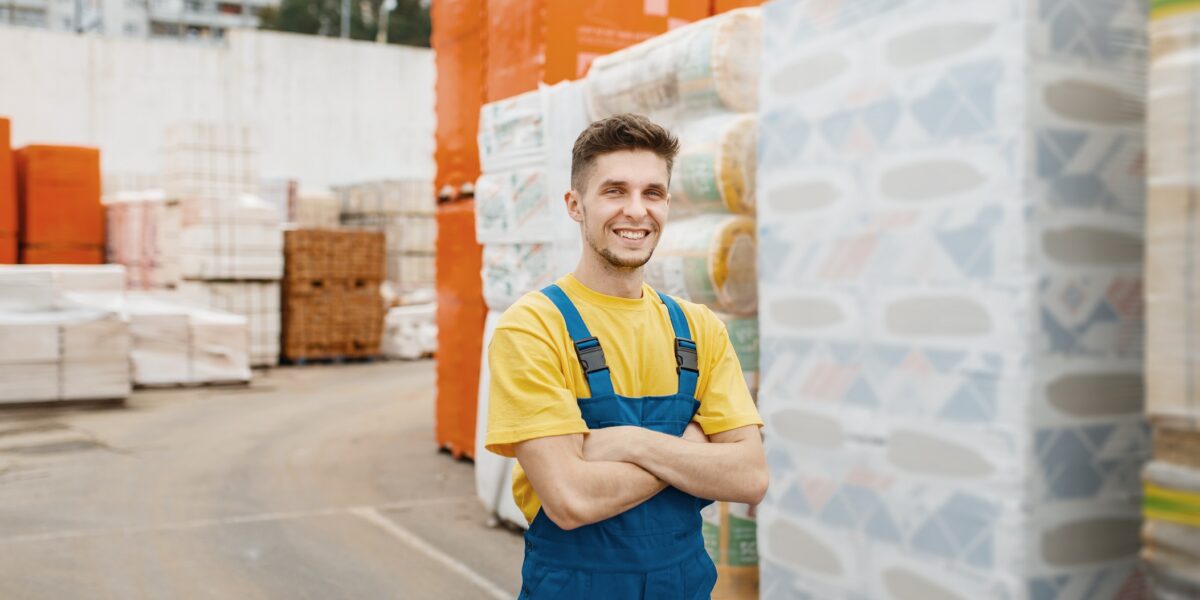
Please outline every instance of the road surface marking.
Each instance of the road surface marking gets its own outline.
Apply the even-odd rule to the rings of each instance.
[[[413,508],[429,505],[436,505],[474,499],[474,496],[448,497],[413,500],[382,504],[374,507],[364,507],[360,506],[277,512],[233,516],[140,526],[71,530],[0,537],[0,545],[62,540],[119,535],[129,535],[188,530],[235,524],[256,523],[293,520],[315,517],[355,514],[360,510],[387,510]]]
[[[474,583],[480,588],[486,591],[490,597],[500,600],[512,600],[513,595],[505,591],[463,563],[441,551],[424,540],[385,517],[376,508],[370,507],[351,508],[352,513],[377,526],[392,536],[440,563]]]

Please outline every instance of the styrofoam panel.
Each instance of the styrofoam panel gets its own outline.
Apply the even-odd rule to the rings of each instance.
[[[760,512],[763,594],[781,597],[905,597],[1092,598],[1138,597],[1136,514],[1139,465],[1148,453],[1148,432],[1141,418],[1142,91],[1144,8],[1137,0],[1094,3],[1075,0],[795,2],[782,0],[765,5],[758,186],[762,409],[773,485]],[[864,533],[871,505],[908,527],[958,493],[1006,507],[990,542],[993,561],[970,563],[967,554],[925,558],[901,568],[893,566],[921,549],[839,530],[804,508],[805,501],[829,507],[830,494],[842,494]],[[940,522],[936,534],[957,544],[976,539],[982,520],[977,514],[954,526]],[[844,544],[809,544],[805,556],[788,556],[807,539],[846,540]],[[938,472],[983,473],[975,480],[931,477]],[[1039,549],[1048,527],[1070,533]],[[844,570],[836,577],[823,572],[836,563]]]

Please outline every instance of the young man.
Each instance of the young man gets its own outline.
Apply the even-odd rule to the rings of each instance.
[[[521,598],[709,598],[717,573],[703,546],[699,510],[712,499],[757,504],[766,492],[768,477],[759,429],[762,425],[722,322],[708,308],[659,294],[643,282],[643,271],[668,220],[669,176],[679,143],[668,131],[638,115],[620,115],[593,123],[578,138],[573,148],[571,190],[565,194],[566,210],[581,227],[584,252],[575,271],[541,291],[527,294],[503,314],[488,350],[491,377],[486,447],[492,452],[517,458],[513,495],[531,524],[526,536]]]

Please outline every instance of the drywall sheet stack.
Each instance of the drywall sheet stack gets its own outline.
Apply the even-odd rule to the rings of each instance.
[[[930,0],[842,2],[777,1],[765,5],[758,192],[762,351],[759,402],[773,482],[758,511],[764,598],[1139,598],[1140,471],[1149,447],[1142,411],[1142,262],[1145,17],[1141,0],[1104,2],[1031,0]]]
[[[36,402],[45,401],[125,398],[130,392],[129,356],[130,348],[129,326],[120,313],[124,303],[124,270],[118,266],[0,266],[0,382],[0,402]]]
[[[278,363],[281,327],[280,286],[279,281],[220,281],[186,280],[179,285],[179,299],[192,305],[240,315],[247,319],[249,330],[249,353],[251,366],[272,366]]]
[[[286,269],[283,284],[283,358],[294,362],[309,359],[371,357],[379,354],[384,325],[384,307],[380,289],[386,269],[385,235],[381,232],[309,229],[298,229],[285,232]]]
[[[387,247],[387,279],[403,291],[433,287],[435,275],[434,257],[436,241],[435,200],[431,182],[427,180],[390,180],[364,183],[335,189],[341,203],[340,221],[343,226],[385,232]]]
[[[181,385],[246,382],[251,378],[249,349],[250,335],[247,317],[231,313],[205,309],[142,292],[133,292],[127,296],[124,313],[129,320],[132,343],[130,355],[133,383],[140,386]]]
[[[1199,134],[1195,129],[1200,92],[1200,4],[1155,2],[1151,15],[1147,151],[1148,161],[1146,308],[1148,325],[1146,367],[1147,413],[1154,427],[1153,461],[1144,470],[1144,557],[1156,596],[1164,598],[1200,597],[1200,392],[1197,387],[1200,359],[1200,279],[1195,269],[1200,227],[1200,177],[1196,174],[1200,164]]]
[[[436,302],[393,307],[388,310],[385,318],[382,351],[385,356],[392,359],[413,360],[434,355],[437,350]]]
[[[182,234],[182,204],[178,200],[167,197],[164,192],[155,190],[142,192],[123,192],[104,198],[107,221],[107,254],[109,262],[122,265],[126,268],[128,288],[134,290],[172,289],[181,280],[180,241]]]

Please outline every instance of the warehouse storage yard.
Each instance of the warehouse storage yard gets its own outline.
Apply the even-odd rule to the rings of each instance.
[[[647,116],[679,138],[670,177],[670,218],[643,273],[653,289],[710,309],[721,322],[759,415],[770,484],[762,503],[715,502],[698,509],[704,549],[716,570],[712,599],[1200,599],[1200,276],[1195,269],[1200,161],[1200,0],[413,0],[429,19],[428,49],[387,44],[390,30],[335,38],[336,22],[310,36],[238,27],[174,39],[47,31],[0,21],[0,51],[26,60],[0,60],[0,580],[0,598],[494,598],[537,597],[523,499],[514,496],[517,461],[485,448],[494,391],[487,352],[506,310],[575,269],[590,244],[564,206],[577,138],[595,121],[629,112]],[[353,23],[374,29],[379,3],[362,3]],[[648,579],[641,598],[666,598]],[[284,13],[308,0],[281,0]]]

